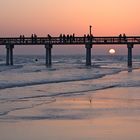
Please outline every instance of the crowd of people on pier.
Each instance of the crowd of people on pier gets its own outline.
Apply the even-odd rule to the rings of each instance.
[[[73,34],[69,34],[65,35],[66,34],[61,34],[59,35],[59,39],[60,43],[73,43],[76,39],[74,32]],[[38,38],[36,34],[32,34],[31,37],[31,43],[37,43],[37,40]],[[89,40],[93,38],[93,35],[90,35],[88,34],[83,36],[84,41]],[[24,35],[20,35],[20,43],[24,43],[28,41],[26,39],[25,41],[25,36]],[[52,40],[52,38],[50,34],[49,33],[45,39],[49,41],[50,43]]]
[[[72,43],[71,42],[75,41],[75,34],[69,35],[70,34],[64,35],[66,34],[60,34],[59,39],[60,39],[60,43],[64,43],[68,42]]]
[[[37,41],[37,35],[36,34],[32,34],[31,37],[32,43],[36,43]]]
[[[76,41],[77,37],[76,38],[74,32],[73,34],[69,34],[65,35],[66,34],[60,34],[58,38],[60,40],[56,40],[59,41],[61,43],[74,43]],[[84,36],[80,38],[79,36],[78,41],[82,41],[84,42],[88,41],[92,41],[94,37],[93,37],[92,33],[91,35],[89,34],[86,35],[86,33]],[[119,42],[126,41],[127,41],[127,38],[125,34],[120,34],[118,38],[119,38]],[[37,43],[37,40],[38,38],[36,34],[32,34],[31,37],[31,43]],[[24,35],[20,35],[20,43],[26,43],[27,41],[26,39],[25,41],[25,37]],[[45,37],[47,38],[43,38],[49,42],[53,41],[53,40],[50,34],[49,34]],[[106,39],[105,41],[107,41]]]
[[[31,42],[33,43],[37,43],[37,35],[36,34],[32,34],[31,37]],[[19,39],[20,37],[20,43],[24,43],[28,41],[26,39],[25,41],[25,36],[24,35],[20,35]]]

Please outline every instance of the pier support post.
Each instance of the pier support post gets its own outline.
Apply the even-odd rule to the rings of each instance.
[[[9,65],[10,51],[10,49],[9,45],[6,45],[6,65]]]
[[[14,45],[10,45],[10,65],[13,65],[13,51]]]
[[[6,47],[6,65],[13,65],[13,51],[14,45],[12,44],[7,44]]]
[[[48,67],[52,65],[52,49],[51,51],[52,47],[52,44],[45,44],[46,52],[46,66],[48,66]]]
[[[86,66],[91,66],[91,52],[92,44],[91,43],[87,43],[85,46],[86,50]]]
[[[128,67],[132,67],[132,52],[133,44],[127,44],[128,52]]]

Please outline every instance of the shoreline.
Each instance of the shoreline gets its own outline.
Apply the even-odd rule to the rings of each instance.
[[[130,87],[128,88],[115,88],[97,91],[95,92],[89,92],[89,96],[85,95],[83,96],[79,95],[74,97],[57,97],[55,102],[48,104],[25,110],[18,110],[10,113],[9,116],[15,119],[10,121],[10,120],[6,122],[6,120],[0,122],[0,135],[2,140],[17,140],[21,139],[24,140],[28,139],[33,140],[37,140],[40,138],[43,140],[49,139],[50,140],[59,140],[57,139],[66,140],[64,139],[70,140],[74,139],[81,140],[81,139],[86,140],[94,140],[92,139],[101,140],[115,140],[122,139],[133,140],[131,139],[139,140],[140,135],[138,130],[140,129],[139,121],[140,122],[139,116],[140,114],[140,87]],[[43,115],[44,119],[27,119],[37,115]],[[57,117],[54,119],[45,119],[45,115],[46,116],[50,116]],[[75,120],[74,116],[78,116]],[[90,98],[93,100],[90,102]]]
[[[77,82],[84,81],[95,80],[99,80],[108,76],[114,76],[118,74],[125,73],[123,72],[127,73],[136,72],[139,70],[140,72],[140,68],[125,68],[121,70],[119,70],[119,67],[117,70],[119,71],[110,72],[112,73],[99,74],[99,76],[96,75],[96,76],[90,78],[88,77],[89,78],[85,77],[87,78],[75,79],[75,78],[67,80],[63,79],[65,80],[49,81],[45,81],[31,82],[33,83],[29,82],[17,84],[13,83],[11,85],[7,85],[6,87],[6,85],[2,87],[0,87],[0,90],[11,89],[17,88],[18,86],[18,88],[35,86],[44,85],[56,84],[59,83],[57,84],[61,83],[59,84],[64,83]],[[109,86],[109,87],[98,89],[94,89],[97,90],[103,90],[101,89],[111,88],[115,86]],[[101,69],[110,69],[108,68],[104,68],[104,67],[102,68],[101,66]],[[94,67],[97,68],[99,67]],[[115,69],[117,68],[113,68]],[[92,91],[94,91],[93,89]]]

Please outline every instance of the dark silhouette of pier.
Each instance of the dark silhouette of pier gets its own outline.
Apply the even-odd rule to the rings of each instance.
[[[77,37],[73,34],[74,35],[62,35],[62,34],[58,37],[53,37],[49,35],[46,37],[36,37],[38,36],[34,34],[33,36],[33,33],[31,37],[25,37],[24,35],[20,35],[20,37],[6,37],[0,38],[0,45],[5,45],[6,47],[6,65],[13,65],[13,50],[15,45],[44,45],[46,50],[46,66],[51,66],[52,64],[52,51],[53,45],[85,45],[86,53],[86,65],[89,66],[91,65],[91,50],[94,45],[105,45],[110,44],[115,45],[113,44],[120,45],[126,45],[128,50],[128,67],[132,67],[132,49],[134,45],[140,44],[140,36],[111,36],[101,37],[89,35],[85,35],[81,37]]]

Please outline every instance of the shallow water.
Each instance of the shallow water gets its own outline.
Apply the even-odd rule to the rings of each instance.
[[[140,93],[140,58],[137,56],[134,57],[133,69],[127,69],[126,56],[95,56],[92,60],[92,67],[85,67],[85,58],[82,56],[57,56],[53,58],[53,67],[47,68],[44,64],[44,60],[43,56],[16,56],[14,60],[15,66],[4,66],[5,59],[2,55],[0,58],[0,139],[5,140],[39,140],[37,139],[46,140],[46,139],[53,140],[64,139],[71,140],[75,139],[78,140],[116,140],[120,139],[135,140],[139,140],[140,136],[139,132],[140,126]],[[38,62],[34,60],[38,58]]]
[[[53,63],[53,67],[47,68],[44,64],[44,60],[43,56],[15,56],[14,63],[16,64],[13,66],[6,66],[3,64],[5,59],[2,55],[1,57],[0,62],[1,63],[0,70],[0,119],[6,118],[12,112],[33,108],[51,103],[55,101],[57,97],[73,97],[81,95],[82,96],[89,96],[91,92],[95,92],[98,90],[106,89],[116,87],[140,87],[139,69],[135,70],[131,69],[132,73],[126,66],[126,56],[95,56],[92,60],[93,66],[89,67],[85,67],[85,60],[83,56],[58,56],[54,57]],[[139,68],[140,64],[139,62],[140,58],[136,55],[134,58],[134,68]],[[39,61],[35,61],[36,58]],[[37,114],[36,118],[39,118]],[[53,119],[50,116],[49,119]]]
[[[139,119],[140,111],[140,87],[130,87],[128,88],[114,88],[103,90],[88,92],[84,95],[71,96],[63,97],[64,96],[55,97],[55,101],[54,99],[48,99],[43,98],[44,102],[43,104],[39,104],[35,106],[30,108],[12,111],[7,115],[1,118],[0,125],[0,138],[4,140],[24,140],[28,139],[32,140],[36,140],[40,139],[45,140],[47,139],[52,140],[59,140],[57,139],[66,140],[64,139],[71,140],[75,139],[80,140],[94,140],[92,139],[101,140],[115,140],[122,139],[133,140],[131,139],[139,140],[140,134],[139,135],[140,123],[140,117]],[[22,104],[27,104],[25,99]],[[39,99],[34,102],[39,103]],[[48,101],[52,100],[52,102]]]

